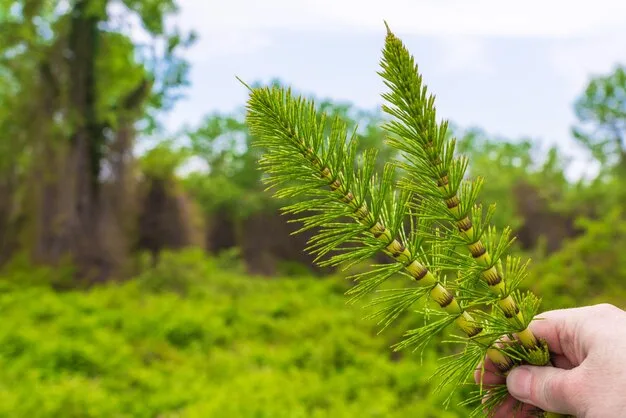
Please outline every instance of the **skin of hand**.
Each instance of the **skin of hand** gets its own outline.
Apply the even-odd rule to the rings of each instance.
[[[553,367],[520,366],[513,369],[505,378],[488,359],[475,375],[476,382],[480,382],[481,377],[484,386],[506,383],[510,396],[496,411],[494,418],[509,417],[524,418],[533,416],[537,409],[580,417],[626,417],[626,312],[610,304],[602,304],[587,307],[549,311],[539,315],[530,323],[530,328],[537,337],[546,340],[551,350]],[[523,404],[520,409],[520,400]]]

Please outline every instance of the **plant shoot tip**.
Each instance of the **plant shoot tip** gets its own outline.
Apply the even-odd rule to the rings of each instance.
[[[386,20],[383,20],[385,26],[387,31],[387,35],[392,35],[392,33],[388,24]]]
[[[236,79],[242,84],[250,91],[254,90],[238,76],[235,76]]]

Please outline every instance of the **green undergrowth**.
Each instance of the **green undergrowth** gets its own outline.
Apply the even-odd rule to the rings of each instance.
[[[561,250],[547,257],[535,266],[533,274],[541,279],[534,282],[533,287],[538,293],[547,295],[547,305],[550,309],[565,308],[601,303],[611,303],[626,310],[626,213],[621,208],[614,208],[598,219],[578,219],[578,225],[585,233],[565,243]]]
[[[160,265],[130,282],[96,287],[88,291],[56,292],[43,285],[18,285],[9,276],[0,279],[0,309],[3,325],[0,329],[0,417],[345,417],[454,417],[467,415],[454,397],[447,412],[439,408],[446,394],[433,394],[430,378],[435,369],[435,352],[425,352],[421,363],[419,354],[393,354],[390,348],[408,323],[404,322],[376,337],[379,327],[364,318],[365,310],[345,303],[346,281],[339,278],[266,279],[245,277],[194,251],[164,255]]]

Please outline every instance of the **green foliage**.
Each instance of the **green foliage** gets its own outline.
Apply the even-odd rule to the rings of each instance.
[[[176,172],[187,162],[190,157],[190,153],[188,149],[179,147],[175,147],[174,142],[170,140],[160,142],[140,157],[139,164],[142,174],[152,179],[165,180],[176,178]]]
[[[239,219],[244,218],[253,213],[273,208],[263,191],[260,181],[261,174],[257,168],[258,150],[251,147],[251,138],[240,116],[233,116],[214,114],[206,117],[201,126],[196,130],[189,133],[190,148],[196,158],[203,163],[205,169],[192,172],[185,179],[186,189],[198,200],[205,212],[211,214],[221,211],[229,213],[234,217]]]
[[[589,83],[584,93],[577,101],[575,105],[576,114],[579,120],[579,124],[573,128],[573,134],[576,139],[589,149],[593,156],[602,164],[606,166],[620,165],[624,169],[626,165],[626,70],[619,65],[611,74],[593,78]]]
[[[332,121],[338,119],[345,123],[347,132],[354,132],[358,138],[355,145],[357,149],[356,154],[361,155],[369,149],[376,148],[378,153],[377,169],[383,169],[384,162],[394,157],[397,153],[393,148],[388,146],[385,140],[386,133],[382,128],[385,118],[381,111],[377,109],[373,111],[358,109],[347,103],[338,103],[327,100],[317,100],[311,96],[309,100],[317,103],[316,106],[318,114],[325,114],[327,121]],[[328,123],[325,130],[326,134],[329,134],[332,128],[332,124]]]
[[[102,38],[99,43],[100,52],[96,61],[96,70],[98,74],[97,83],[97,94],[98,100],[96,110],[100,119],[109,126],[117,128],[119,113],[123,103],[144,80],[150,76],[144,66],[136,60],[136,54],[134,42],[123,34],[111,32],[102,34]]]
[[[4,265],[0,271],[0,283],[7,285],[18,287],[43,286],[48,286],[57,289],[65,289],[71,287],[74,281],[74,267],[70,259],[66,259],[55,266],[45,266],[47,265],[33,266],[32,259],[24,252],[15,255]]]
[[[277,209],[275,201],[266,193],[262,182],[263,174],[258,168],[257,162],[262,154],[262,148],[254,146],[256,138],[249,131],[241,112],[229,114],[214,113],[206,116],[200,127],[188,133],[193,155],[203,163],[203,169],[191,172],[185,179],[186,187],[201,204],[207,213],[222,211],[241,219],[258,212]],[[338,103],[328,100],[321,100],[316,106],[319,111],[329,115],[326,121],[320,121],[326,134],[330,133],[332,128],[331,120],[337,119],[346,125],[347,130],[355,133],[359,140],[354,142],[356,147],[355,157],[359,156],[368,148],[376,147],[384,159],[392,155],[396,152],[384,144],[384,133],[381,128],[382,116],[379,112],[361,110],[348,103]],[[281,85],[280,80],[274,80],[271,84],[277,87]]]
[[[392,416],[457,417],[467,416],[467,409],[452,405],[448,411],[439,411],[441,396],[433,394],[428,378],[434,370],[435,354],[429,350],[424,353],[423,364],[413,357],[389,357],[386,338],[372,338],[373,324],[361,320],[362,313],[346,305],[335,281],[309,278],[265,280],[252,279],[217,268],[214,260],[207,259],[198,251],[167,255],[157,269],[163,280],[178,280],[177,276],[188,270],[199,276],[188,285],[187,297],[160,288],[160,292],[146,292],[142,281],[152,273],[146,272],[140,280],[94,288],[85,292],[55,293],[44,287],[5,288],[0,295],[0,307],[6,325],[0,331],[0,416],[13,417],[224,417],[388,417]]]
[[[121,272],[129,259],[130,237],[122,236],[133,229],[132,220],[123,219],[122,213],[133,215],[136,206],[126,195],[133,185],[132,154],[137,131],[153,131],[161,112],[173,104],[187,82],[188,63],[179,53],[194,41],[192,35],[166,24],[176,10],[175,0],[109,0],[43,1],[5,0],[0,3],[0,139],[0,216],[2,263],[12,252],[23,250],[38,260],[55,264],[68,255],[77,264],[77,275],[104,278]],[[46,164],[34,164],[45,159]]]
[[[516,141],[490,137],[480,129],[455,130],[458,140],[456,150],[469,158],[468,175],[484,179],[484,186],[481,190],[479,201],[487,203],[498,202],[498,209],[492,217],[492,223],[500,229],[508,226],[515,230],[521,227],[526,220],[519,209],[519,201],[526,197],[518,195],[518,187],[522,185],[535,186],[537,193],[547,201],[555,211],[564,209],[563,205],[559,206],[564,200],[570,186],[564,174],[566,166],[563,158],[557,148],[551,148],[543,161],[539,158],[540,150],[537,143],[527,139]],[[572,207],[571,202],[567,202],[567,208]]]
[[[551,255],[537,263],[533,269],[533,274],[542,279],[534,283],[533,288],[544,295],[550,295],[546,302],[549,308],[565,308],[598,303],[612,303],[623,308],[626,307],[626,259],[623,255],[626,248],[626,221],[623,210],[617,206],[598,219],[580,219],[579,223],[584,232],[577,238],[569,242],[558,252]]]
[[[185,295],[202,283],[208,275],[210,269],[213,267],[209,261],[205,260],[204,254],[201,249],[192,249],[181,253],[177,253],[170,251],[161,251],[159,255],[159,261],[157,265],[152,268],[146,268],[136,279],[140,288],[147,291],[159,293],[166,292],[171,292]]]
[[[123,0],[123,3],[131,10],[135,11],[140,17],[144,27],[148,31],[152,34],[156,35],[160,35],[164,34],[165,24],[165,16],[170,15],[176,12],[178,8],[175,1],[171,0]]]
[[[155,116],[154,111],[171,105],[177,98],[179,88],[187,84],[188,63],[178,55],[179,51],[193,44],[196,36],[192,33],[183,33],[176,29],[166,29],[165,20],[178,10],[174,0],[123,0],[125,12],[110,18],[106,12],[107,5],[119,2],[112,0],[82,0],[87,7],[86,13],[108,30],[98,31],[97,72],[99,120],[109,120],[106,114],[114,107],[119,109],[127,95],[131,93],[144,78],[151,78],[155,84],[150,100],[149,119]],[[57,67],[62,59],[56,56],[59,51],[53,45],[67,37],[71,8],[60,6],[58,2],[40,1],[25,2],[16,0],[0,3],[0,25],[14,30],[0,32],[0,74],[16,83],[16,87],[38,77],[42,62]],[[126,21],[132,15],[140,19],[148,35],[149,44],[136,43],[131,40]],[[57,88],[64,89],[67,75],[55,73]],[[165,46],[159,49],[160,42]]]
[[[251,163],[256,157],[256,153],[251,150],[250,141],[245,124],[237,117],[218,114],[213,114],[206,117],[199,129],[189,133],[191,148],[194,154],[205,162],[212,173],[218,173],[229,177],[242,178],[236,183],[250,187],[255,185],[259,176]]]

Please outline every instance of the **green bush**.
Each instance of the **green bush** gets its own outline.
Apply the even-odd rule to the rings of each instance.
[[[188,249],[180,252],[166,251],[162,251],[159,256],[159,260],[156,266],[152,268],[147,268],[137,279],[141,288],[147,291],[154,292],[174,292],[183,295],[188,293],[191,288],[204,281],[210,279],[212,263],[207,260],[202,249]]]
[[[0,288],[14,285],[22,287],[25,286],[51,286],[58,289],[63,289],[75,287],[75,268],[69,259],[64,260],[55,266],[44,265],[34,266],[27,253],[22,252],[15,255],[2,268],[0,275]]]
[[[438,408],[445,395],[432,394],[433,383],[428,380],[435,369],[434,352],[425,351],[422,364],[418,353],[392,357],[389,345],[397,339],[399,329],[391,329],[378,336],[375,325],[362,319],[366,312],[345,302],[343,280],[314,278],[262,280],[249,278],[218,267],[215,261],[193,250],[164,254],[159,265],[142,273],[138,280],[79,291],[57,293],[44,286],[7,287],[0,294],[0,305],[4,325],[0,331],[0,417],[276,417],[367,417],[442,416]],[[456,404],[459,398],[453,398],[445,417],[464,417],[468,412]]]
[[[606,302],[626,308],[626,258],[624,254],[626,250],[626,222],[623,211],[616,207],[597,220],[582,219],[578,222],[584,233],[566,244],[562,249],[537,263],[531,273],[534,285],[538,293],[544,296],[544,308],[564,308]]]

